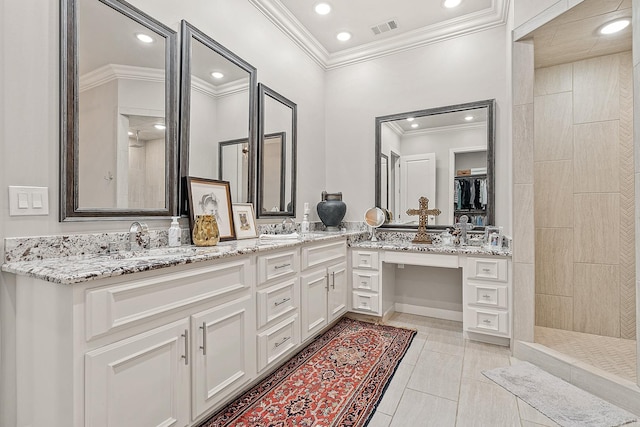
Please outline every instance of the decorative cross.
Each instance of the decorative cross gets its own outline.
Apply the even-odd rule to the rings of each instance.
[[[409,209],[405,212],[409,215],[419,215],[419,220],[418,231],[412,243],[425,243],[429,244],[433,242],[430,236],[426,231],[426,228],[428,224],[428,215],[438,215],[442,212],[438,209],[428,209],[429,200],[424,196],[419,198],[419,209]]]

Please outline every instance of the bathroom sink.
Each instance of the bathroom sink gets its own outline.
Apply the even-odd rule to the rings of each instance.
[[[132,260],[141,259],[159,258],[170,257],[177,257],[185,255],[195,255],[197,252],[197,248],[189,246],[190,247],[167,247],[133,251],[124,251],[108,254],[109,258],[116,260],[123,260],[128,259]]]

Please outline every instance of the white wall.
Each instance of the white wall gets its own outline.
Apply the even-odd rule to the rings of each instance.
[[[374,205],[375,117],[403,112],[494,98],[497,102],[495,158],[496,208],[496,223],[510,233],[511,221],[510,207],[511,161],[509,126],[511,103],[508,93],[507,59],[505,53],[510,42],[506,26],[488,30],[327,72],[326,109],[326,140],[327,164],[327,191],[343,191],[343,199],[347,205],[346,220],[360,220],[364,211]]]

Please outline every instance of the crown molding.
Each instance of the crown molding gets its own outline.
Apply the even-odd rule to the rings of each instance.
[[[428,134],[448,132],[478,128],[486,128],[486,123],[482,123],[478,122],[474,123],[466,123],[453,125],[434,127],[424,129],[410,130],[404,130],[396,121],[394,121],[383,123],[388,126],[390,130],[391,130],[399,136],[411,136],[423,134]]]
[[[211,97],[216,98],[232,95],[243,92],[248,92],[249,84],[247,80],[238,80],[217,86],[213,85],[205,80],[193,75],[191,77],[191,86],[193,90]]]
[[[490,8],[477,12],[431,25],[381,40],[333,53],[329,53],[291,13],[279,0],[248,0],[310,57],[319,65],[326,70],[342,67],[413,49],[438,42],[452,39],[506,24],[508,15],[509,0],[493,0]]]
[[[132,80],[165,83],[165,72],[161,69],[157,69],[117,64],[107,64],[83,75],[79,79],[79,93],[107,83],[111,81],[122,79],[127,80]]]

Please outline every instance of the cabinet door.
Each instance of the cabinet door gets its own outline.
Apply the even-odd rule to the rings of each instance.
[[[328,324],[327,313],[327,297],[328,277],[326,269],[322,269],[315,272],[301,275],[301,308],[302,340],[305,340]]]
[[[193,347],[193,389],[192,410],[194,419],[217,404],[255,377],[256,352],[255,345],[255,321],[253,303],[253,298],[248,295],[231,302],[199,313],[192,316],[192,328],[194,332]]]
[[[328,321],[330,322],[342,315],[347,309],[347,297],[348,299],[347,288],[348,284],[347,275],[346,263],[342,263],[328,268],[329,278],[328,309]]]
[[[184,319],[92,351],[85,355],[85,425],[89,427],[185,426],[189,424],[189,330],[188,320]]]

